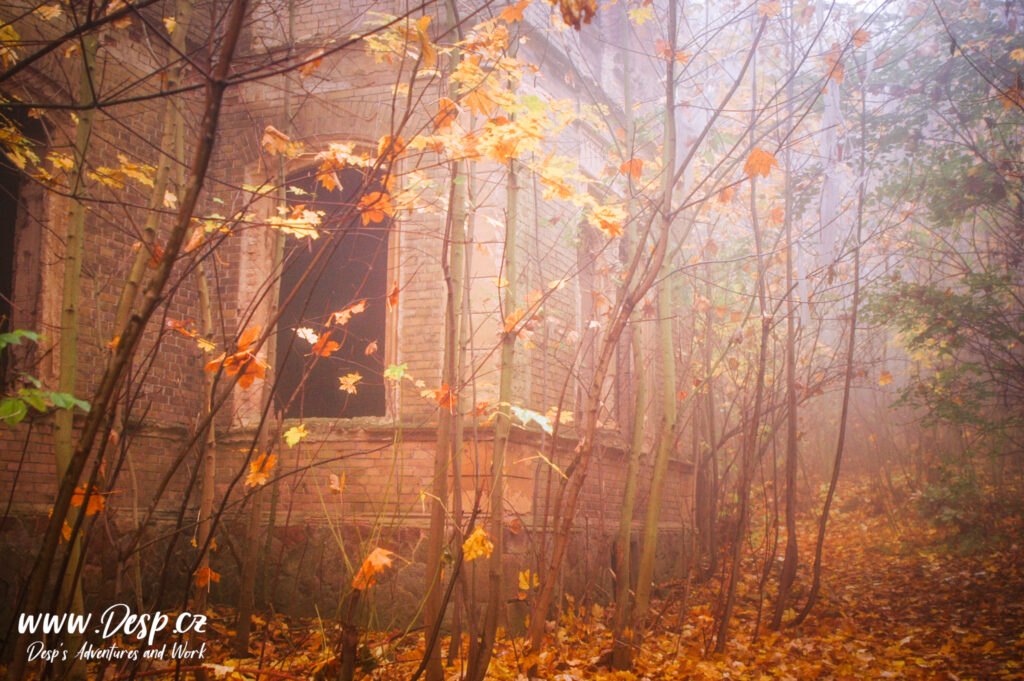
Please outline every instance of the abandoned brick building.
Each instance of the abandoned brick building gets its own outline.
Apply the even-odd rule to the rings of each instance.
[[[250,327],[270,328],[278,302],[281,313],[265,380],[234,388],[215,419],[218,499],[227,505],[212,566],[227,575],[239,557],[247,456],[253,441],[277,454],[276,483],[262,507],[265,525],[275,528],[265,556],[306,581],[337,574],[336,551],[322,548],[326,527],[349,527],[354,541],[375,532],[414,565],[420,549],[435,455],[444,326],[445,191],[437,191],[435,207],[362,220],[350,210],[365,173],[354,166],[337,171],[341,187],[328,193],[317,181],[318,154],[333,143],[349,145],[346,153],[373,155],[394,130],[407,89],[397,66],[368,53],[359,43],[331,50],[384,15],[407,10],[398,2],[267,1],[254,4],[231,69],[238,76],[226,92],[213,155],[195,218],[208,227],[203,245],[181,255],[163,305],[151,323],[122,391],[123,417],[101,473],[106,510],[90,528],[89,543],[122,545],[151,510],[154,529],[196,516],[198,455],[191,438],[204,413],[205,366]],[[121,288],[140,244],[152,183],[134,180],[131,164],[158,166],[166,119],[176,107],[186,131],[198,127],[203,94],[199,74],[219,37],[215,4],[196,3],[186,37],[183,77],[174,99],[160,96],[167,65],[180,63],[173,41],[175,2],[152,2],[101,29],[94,92],[99,102],[85,168],[91,173],[81,269],[76,396],[88,400],[107,360]],[[619,256],[568,202],[544,197],[544,187],[525,164],[519,181],[515,284],[524,301],[533,290],[546,293],[542,312],[516,345],[514,405],[533,414],[579,409],[604,308],[616,292],[605,266]],[[3,359],[5,391],[16,390],[21,371],[54,388],[59,372],[65,233],[71,203],[66,188],[5,160],[0,171],[0,314],[5,330],[38,331],[40,342],[9,347]],[[467,512],[487,490],[502,329],[503,250],[507,192],[504,164],[488,163],[469,179],[468,322],[473,331],[465,336],[463,507]],[[0,427],[0,485],[6,506],[0,538],[18,556],[3,569],[7,601],[23,583],[36,547],[28,539],[43,526],[56,489],[52,409]],[[597,104],[602,91],[621,87],[621,63],[609,46],[552,29],[550,5],[534,0],[515,29],[519,59],[532,65],[518,85],[523,96]],[[40,166],[69,157],[82,110],[66,106],[78,100],[82,63],[70,41],[0,81],[0,114],[29,138]],[[623,360],[609,378],[600,444],[586,483],[576,525],[583,545],[570,566],[585,584],[608,579],[607,551],[623,492],[630,406],[618,402],[616,386],[630,379]],[[515,423],[506,464],[510,546],[529,566],[531,547],[548,521],[553,488],[576,439],[574,423],[561,425],[558,447],[535,421]],[[608,164],[608,132],[580,115],[545,144],[576,159],[580,177],[599,178]],[[0,11],[20,38],[5,69],[68,30],[72,17],[34,13],[35,3],[13,2]],[[321,228],[339,238],[299,238],[240,215],[275,215],[280,182],[300,190],[281,199],[293,210],[324,211]],[[365,299],[365,311],[352,315],[335,351],[308,372],[311,344],[297,330],[321,328],[331,314]],[[683,454],[672,462],[662,518],[677,531],[685,522],[690,484]],[[196,142],[186,134],[172,165],[157,247],[182,190],[178,168]],[[212,349],[201,345],[200,262],[213,309]],[[304,148],[284,162],[261,143],[269,126]],[[97,565],[86,571],[87,586],[121,578],[118,566]],[[496,17],[501,8],[471,1],[460,11],[479,20]],[[422,182],[443,186],[447,168],[423,163]],[[320,248],[332,248],[316,278],[301,276]],[[407,140],[436,111],[437,91],[428,113],[404,122]],[[264,439],[255,434],[271,384],[275,388]],[[440,37],[448,15],[444,3],[426,8]],[[280,433],[302,423],[308,435],[291,447]],[[612,35],[620,15],[610,11],[595,19]],[[274,69],[297,55],[312,55],[300,68]],[[355,391],[338,390],[339,381],[357,371]],[[189,528],[179,540],[184,553],[195,531]],[[400,366],[404,376],[388,381],[387,368]],[[395,171],[399,186],[412,175]],[[158,528],[147,535],[167,541]]]

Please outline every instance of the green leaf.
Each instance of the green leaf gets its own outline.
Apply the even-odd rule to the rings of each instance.
[[[405,375],[407,368],[407,362],[400,365],[390,365],[384,372],[384,378],[391,381],[396,382],[400,381]]]
[[[18,391],[19,397],[30,406],[40,412],[45,412],[48,407],[44,394],[36,389],[23,388]]]
[[[0,401],[0,418],[9,426],[14,426],[21,422],[27,414],[27,407],[23,401],[17,398],[8,397]]]

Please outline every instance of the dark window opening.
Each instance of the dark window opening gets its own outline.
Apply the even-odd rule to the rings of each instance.
[[[25,178],[24,171],[17,168],[5,154],[0,154],[0,334],[14,330],[13,322],[15,294],[15,285],[19,224],[24,223],[26,216],[21,188]],[[38,155],[43,131],[39,121],[29,118],[23,108],[0,108],[0,123],[4,128],[15,126],[23,136],[34,142],[33,149]],[[0,386],[6,385],[11,359],[11,348],[5,348],[0,354]]]
[[[325,212],[318,240],[287,238],[280,288],[281,316],[279,320],[276,364],[279,406],[285,409],[285,418],[384,416],[386,412],[384,369],[389,222],[363,223],[356,207],[361,196],[380,187],[364,187],[364,174],[356,168],[338,172],[342,187],[329,191],[317,183],[312,171],[290,178],[288,185],[302,190],[306,195],[289,195],[289,204]],[[296,333],[305,327],[321,337],[330,330],[330,339],[341,347],[326,356],[314,356],[311,343]],[[332,314],[365,299],[365,311],[352,315],[345,325],[328,326]],[[340,379],[358,372],[355,395],[340,389]],[[328,249],[325,257],[303,282],[299,282],[321,249]]]

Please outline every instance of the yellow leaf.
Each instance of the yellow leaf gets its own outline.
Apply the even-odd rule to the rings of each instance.
[[[888,371],[882,371],[879,376],[878,381],[879,386],[885,386],[890,384],[893,382],[893,378],[892,374]]]
[[[293,447],[308,435],[305,424],[300,424],[289,429],[282,435],[289,448]]]
[[[49,21],[59,17],[62,13],[62,9],[58,2],[47,5],[43,5],[37,8],[32,12],[44,20]]]
[[[587,216],[588,221],[603,232],[609,237],[616,237],[623,235],[623,223],[626,218],[626,210],[620,206],[614,205],[595,206]]]
[[[637,26],[643,26],[645,23],[653,18],[653,9],[649,6],[643,6],[641,7],[632,9],[628,11],[628,15],[631,21]]]
[[[528,591],[532,588],[539,586],[539,581],[538,577],[535,573],[531,573],[531,570],[527,569],[518,573],[518,586],[520,591]]]
[[[465,561],[469,561],[479,557],[489,557],[493,551],[494,545],[481,525],[476,528],[463,543],[463,553]]]
[[[168,34],[172,34],[176,27],[176,19],[173,17],[164,17],[163,21],[165,28]]]
[[[342,494],[344,489],[346,479],[344,471],[341,476],[334,474],[329,474],[329,489],[339,494]]]
[[[356,384],[362,380],[362,376],[357,372],[347,373],[345,376],[339,378],[339,389],[349,394],[355,395],[357,392]]]
[[[781,4],[779,0],[770,0],[772,1],[758,3],[758,12],[760,16],[769,18],[778,15],[781,11]]]
[[[1013,50],[1010,54],[1010,58],[1018,62],[1024,62],[1024,48],[1018,48]]]

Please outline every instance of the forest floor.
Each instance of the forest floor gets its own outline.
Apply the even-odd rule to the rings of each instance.
[[[1024,680],[1024,524],[1021,512],[1007,512],[997,503],[965,509],[972,522],[968,529],[941,528],[921,516],[921,504],[909,499],[897,507],[884,501],[877,487],[862,484],[845,491],[834,506],[825,547],[821,596],[805,623],[772,631],[762,624],[772,616],[772,595],[759,589],[760,568],[751,562],[744,568],[749,577],[740,584],[731,634],[725,654],[712,654],[716,579],[684,591],[679,584],[666,586],[654,606],[657,619],[639,645],[631,672],[612,671],[603,665],[611,646],[610,610],[594,604],[571,606],[552,630],[539,666],[543,678],[559,681],[582,679],[647,680],[702,679],[828,679]],[[282,618],[257,618],[252,649],[258,656],[238,660],[229,656],[230,612],[222,611],[210,630],[204,663],[210,678],[245,679],[276,679],[336,679],[337,665],[323,641],[337,636],[314,621]],[[356,678],[410,680],[422,657],[422,644],[392,632],[366,636],[360,655],[367,664],[356,672]],[[516,680],[523,641],[502,638],[491,664],[489,678]],[[802,563],[811,563],[816,520],[810,513],[802,523]],[[809,575],[800,574],[794,607],[801,607]],[[94,672],[107,679],[121,678],[122,671],[111,666]],[[172,678],[173,674],[152,669],[143,674],[148,678]],[[459,665],[446,668],[447,679],[460,678]]]

